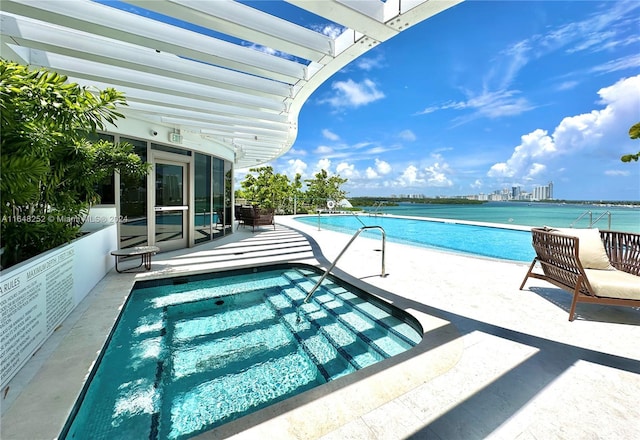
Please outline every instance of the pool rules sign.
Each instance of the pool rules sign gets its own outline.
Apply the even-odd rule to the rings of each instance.
[[[74,308],[74,284],[73,279],[74,249],[69,247],[47,254],[45,258],[11,271],[6,275],[0,276],[0,388],[4,388],[8,382],[62,322]]]

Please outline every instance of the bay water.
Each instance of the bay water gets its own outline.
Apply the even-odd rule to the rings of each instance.
[[[488,203],[471,205],[443,204],[401,203],[396,206],[364,207],[364,211],[395,215],[494,223],[517,226],[542,226],[609,229],[619,231],[640,233],[640,205],[574,204],[566,203],[486,202]]]

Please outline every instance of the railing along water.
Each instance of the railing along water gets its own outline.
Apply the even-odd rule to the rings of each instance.
[[[376,216],[384,213],[382,209],[384,205],[384,201],[379,201],[374,203],[372,211],[369,212],[369,216]]]
[[[339,260],[353,242],[360,234],[362,232],[367,229],[379,229],[382,234],[382,256],[381,273],[381,277],[385,277],[385,257],[386,235],[384,229],[380,226],[374,225],[372,226],[363,226],[356,232],[331,265],[324,273],[313,288],[309,292],[305,298],[303,304],[308,302],[309,300],[325,279],[328,275],[334,268]],[[298,320],[300,319],[298,315]]]
[[[573,228],[575,224],[588,214],[589,216],[589,228],[592,228],[594,224],[595,224],[606,215],[608,215],[608,227],[609,231],[611,228],[611,213],[610,211],[606,211],[599,216],[598,217],[594,222],[593,219],[593,212],[589,210],[583,213],[575,220],[570,224],[570,227]]]
[[[611,230],[611,212],[609,211],[607,211],[603,213],[590,225],[592,226],[595,224],[606,215],[608,215],[608,230]]]

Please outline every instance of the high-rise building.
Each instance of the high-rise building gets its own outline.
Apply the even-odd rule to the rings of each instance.
[[[534,187],[532,199],[535,200],[548,200],[553,199],[553,182],[549,182],[549,184],[545,186],[540,186]]]
[[[521,187],[517,186],[513,186],[511,190],[511,198],[514,200],[518,200],[520,197],[521,191]]]

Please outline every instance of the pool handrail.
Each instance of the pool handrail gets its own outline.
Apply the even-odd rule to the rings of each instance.
[[[373,225],[371,226],[363,226],[354,234],[350,240],[342,250],[338,256],[331,265],[324,273],[313,288],[309,292],[305,298],[303,304],[307,303],[312,296],[319,287],[324,280],[328,275],[334,268],[339,260],[349,247],[352,243],[360,234],[360,233],[366,229],[380,229],[382,236],[382,252],[381,277],[385,277],[385,258],[386,236],[384,229],[378,225]]]

